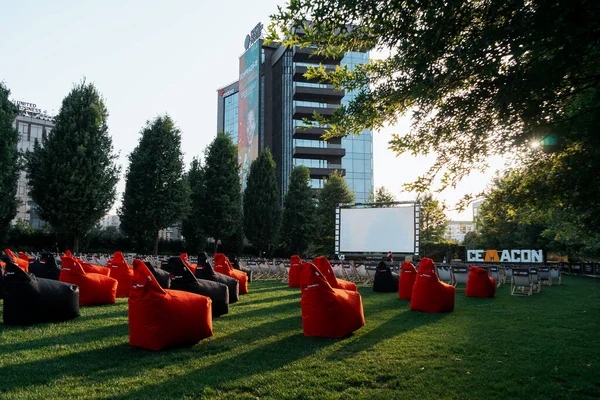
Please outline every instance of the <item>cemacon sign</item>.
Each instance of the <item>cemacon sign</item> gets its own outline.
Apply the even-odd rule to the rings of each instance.
[[[500,250],[502,251],[494,250],[467,250],[467,262],[496,262],[519,263],[543,263],[543,250]]]

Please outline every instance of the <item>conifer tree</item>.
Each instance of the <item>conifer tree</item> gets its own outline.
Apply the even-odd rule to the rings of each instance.
[[[183,178],[183,155],[181,149],[181,137],[180,132],[169,115],[165,115],[148,122],[141,132],[140,142],[129,156],[130,163],[126,178],[126,186],[123,198],[123,203],[119,213],[121,220],[121,229],[135,240],[140,248],[146,248],[149,240],[154,240],[153,252],[156,256],[158,249],[158,235],[159,231],[181,221],[187,210],[189,193]]]
[[[247,180],[247,183],[243,198],[244,214],[244,232],[248,240],[261,252],[270,250],[271,246],[275,244],[281,217],[280,202],[280,196],[276,178],[276,166],[271,154],[270,150],[267,148],[260,152],[259,156],[252,162]]]
[[[29,180],[31,197],[37,205],[40,218],[49,223],[55,232],[62,235],[72,243],[74,251],[78,252],[80,238],[86,234],[106,213],[111,207],[115,199],[117,182],[120,169],[115,163],[116,156],[113,152],[112,142],[107,125],[108,112],[100,94],[94,86],[84,81],[74,87],[63,101],[59,112],[55,119],[55,126],[46,139],[43,147],[36,142],[33,152],[27,153],[27,176]]]
[[[318,203],[317,210],[318,222],[319,242],[315,244],[322,255],[332,256],[335,251],[335,215],[337,206],[341,203],[352,203],[354,200],[354,193],[350,190],[344,177],[336,171],[336,172],[330,175],[318,195]]]
[[[312,190],[309,185],[310,175],[308,168],[304,166],[295,166],[292,170],[290,176],[288,190],[284,199],[284,206],[282,214],[281,237],[281,241],[287,250],[297,255],[301,255],[306,251],[310,244],[316,233],[315,216],[316,206],[312,194]]]
[[[0,240],[12,220],[17,213],[18,200],[16,196],[19,173],[18,156],[17,143],[18,145],[18,132],[13,126],[17,113],[17,107],[9,100],[10,90],[0,81],[0,187],[2,191],[0,198]]]

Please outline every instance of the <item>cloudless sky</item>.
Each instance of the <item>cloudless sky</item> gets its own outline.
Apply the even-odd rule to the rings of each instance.
[[[55,1],[0,0],[0,79],[10,88],[12,99],[34,103],[53,115],[59,110],[62,100],[76,83],[84,79],[94,83],[103,96],[109,111],[109,127],[122,169],[117,206],[124,187],[123,179],[128,163],[127,156],[137,144],[144,122],[166,112],[176,121],[182,133],[182,145],[187,165],[194,156],[199,156],[216,134],[217,89],[238,79],[238,57],[244,52],[244,38],[259,21],[268,26],[269,16],[286,0],[258,0],[254,2],[235,0],[209,1],[203,0],[139,1],[116,0],[92,1]],[[374,134],[374,174],[376,186],[385,186],[403,200],[415,198],[413,194],[401,193],[402,185],[426,171],[433,159],[429,157],[397,156],[386,148],[392,133],[406,132],[410,127],[408,119],[404,119],[397,125]],[[464,193],[482,190],[494,172],[472,175],[455,190],[448,190],[436,196],[453,205]],[[461,213],[449,212],[453,219],[471,219],[471,210]],[[494,159],[493,167],[501,167],[501,160]]]

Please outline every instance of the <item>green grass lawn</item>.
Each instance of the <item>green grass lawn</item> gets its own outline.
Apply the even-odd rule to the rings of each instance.
[[[543,287],[542,293],[531,297],[510,297],[508,284],[499,289],[495,299],[464,298],[464,291],[457,291],[455,312],[440,315],[411,312],[408,304],[392,293],[373,293],[370,287],[360,287],[367,324],[348,338],[337,340],[303,337],[298,291],[276,281],[258,281],[250,284],[250,293],[231,306],[229,314],[213,320],[214,336],[193,347],[154,352],[128,346],[127,301],[119,298],[117,305],[81,308],[81,318],[66,323],[46,324],[23,328],[0,325],[0,399],[108,398],[113,399],[172,398],[293,399],[406,398],[412,399],[573,398],[597,398],[600,394],[600,279],[564,276],[562,286]]]

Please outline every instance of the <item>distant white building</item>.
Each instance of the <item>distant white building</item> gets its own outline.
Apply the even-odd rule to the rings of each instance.
[[[445,238],[450,240],[454,240],[460,243],[463,241],[466,234],[475,230],[475,226],[473,221],[450,221],[445,234]]]
[[[163,229],[159,231],[159,238],[163,240],[169,241],[176,240],[182,240],[183,238],[181,234],[181,230],[180,227],[174,226],[175,227],[170,227]]]
[[[120,224],[120,219],[118,215],[109,215],[107,214],[101,219],[100,224],[103,229],[105,229],[109,227],[114,227],[119,228]]]
[[[478,199],[480,200],[477,200],[472,203],[473,217],[473,222],[476,223],[478,215],[479,215],[479,209],[480,205],[485,201],[482,199]]]

